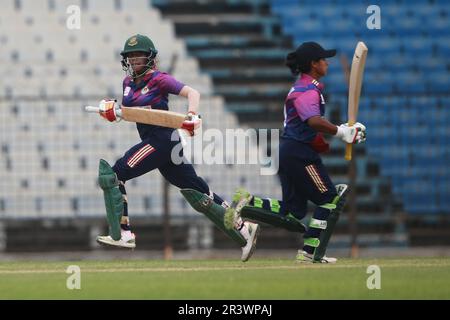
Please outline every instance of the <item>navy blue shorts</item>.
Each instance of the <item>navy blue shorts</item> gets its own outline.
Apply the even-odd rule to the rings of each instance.
[[[282,187],[283,200],[286,210],[294,215],[301,220],[307,213],[307,200],[311,201],[317,205],[321,205],[332,202],[334,198],[337,194],[334,186],[325,168],[319,155],[308,145],[291,139],[280,139],[279,159],[279,172],[278,172]]]
[[[183,157],[183,162],[180,164],[174,164],[171,159],[172,149],[179,143],[179,136],[177,141],[171,141],[172,130],[165,130],[149,136],[131,148],[119,159],[118,159],[113,167],[114,172],[117,174],[119,180],[125,182],[129,180],[142,175],[155,169],[159,169],[160,173],[172,184],[180,188],[189,188],[194,189],[203,193],[209,193],[209,188],[205,181],[197,175],[192,165]],[[182,156],[182,148],[179,155]]]

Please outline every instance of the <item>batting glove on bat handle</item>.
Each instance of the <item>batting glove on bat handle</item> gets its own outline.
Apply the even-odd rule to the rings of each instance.
[[[99,112],[100,116],[110,122],[119,122],[121,119],[121,113],[120,106],[116,104],[117,100],[111,99],[106,98],[106,99],[101,100],[99,104]]]
[[[353,125],[349,127],[347,123],[341,125],[337,127],[337,131],[336,136],[346,143],[352,144],[365,142],[366,138],[366,127],[362,124],[358,122]]]
[[[194,136],[195,135],[197,130],[201,127],[202,123],[202,121],[200,115],[193,114],[192,112],[189,112],[187,116],[186,115],[186,119],[182,124],[181,130],[182,129],[186,130],[189,134],[190,136]]]

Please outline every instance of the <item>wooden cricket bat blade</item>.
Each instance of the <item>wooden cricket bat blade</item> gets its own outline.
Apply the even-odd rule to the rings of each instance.
[[[364,71],[365,65],[368,49],[364,42],[360,41],[357,45],[354,53],[352,62],[351,69],[349,84],[348,107],[348,125],[350,126],[356,123],[357,119],[358,109]],[[349,161],[352,159],[352,144],[346,144],[345,159]]]
[[[186,120],[186,115],[179,113],[170,111],[153,109],[149,109],[137,107],[125,107],[121,106],[121,116],[123,120],[139,123],[148,124],[177,129],[182,127],[183,122]]]
[[[122,119],[126,121],[159,126],[172,128],[176,129],[181,128],[183,123],[186,119],[186,115],[179,113],[165,110],[151,109],[146,108],[142,107],[126,107],[122,106],[116,110],[116,115]],[[100,113],[100,107],[89,106],[85,106],[85,111],[91,113]]]

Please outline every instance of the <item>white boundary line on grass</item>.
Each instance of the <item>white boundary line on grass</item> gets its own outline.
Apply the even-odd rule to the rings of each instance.
[[[150,267],[140,268],[85,268],[81,267],[83,273],[101,273],[124,272],[187,272],[210,271],[235,270],[245,271],[248,270],[292,270],[315,269],[324,268],[336,268],[340,269],[345,268],[361,268],[366,270],[367,266],[363,265],[327,264],[309,264],[300,263],[290,266],[244,266],[240,267],[236,266],[230,267],[203,267],[167,268],[158,267],[152,268]],[[65,273],[65,270],[57,269],[40,269],[28,270],[30,269],[16,270],[0,269],[0,275],[5,274],[50,274]],[[416,268],[427,267],[450,267],[450,263],[435,264],[431,263],[409,264],[393,264],[379,265],[383,268],[393,268],[412,267]]]

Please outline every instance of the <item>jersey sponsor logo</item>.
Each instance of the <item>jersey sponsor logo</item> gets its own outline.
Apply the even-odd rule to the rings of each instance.
[[[129,92],[130,94],[131,87],[129,87],[127,86],[124,90],[123,96],[124,94],[124,96],[128,96]]]
[[[149,88],[146,86],[141,90],[141,94],[144,95],[148,93],[149,92]]]

